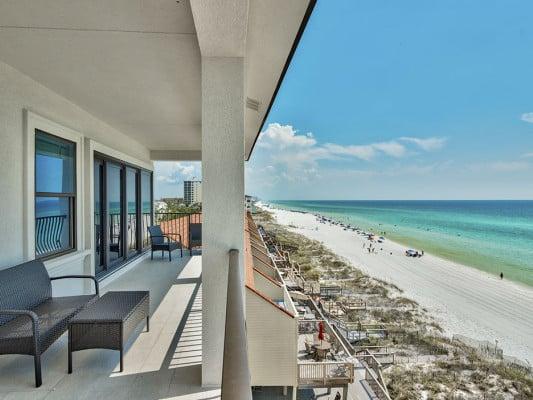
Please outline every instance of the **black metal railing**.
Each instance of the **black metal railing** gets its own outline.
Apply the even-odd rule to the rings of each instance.
[[[148,232],[148,227],[152,225],[152,213],[150,212],[143,212],[141,215],[141,236],[142,246],[140,246],[144,249],[150,245],[149,233]]]
[[[61,239],[63,232],[63,230],[67,216],[65,215],[55,215],[53,216],[37,217],[36,220],[35,230],[36,234],[36,242],[35,246],[36,250],[36,256],[40,256],[45,254],[54,252],[62,248]]]
[[[148,227],[152,225],[161,225],[162,229],[165,234],[180,234],[182,238],[182,243],[185,248],[189,248],[189,233],[191,224],[202,223],[202,213],[155,213],[152,218],[152,212],[143,212],[141,215],[140,225],[141,238],[141,249],[145,249],[150,246],[150,240],[148,231]],[[109,234],[108,241],[109,251],[116,253],[122,254],[124,249],[122,243],[122,230],[126,228],[127,252],[134,251],[137,249],[137,243],[138,219],[136,213],[128,213],[126,216],[126,226],[122,227],[122,218],[120,213],[109,214]],[[95,218],[96,242],[95,244],[99,252],[101,246],[100,229],[100,215],[96,213]],[[49,250],[43,251],[45,252],[56,250],[49,244],[40,246]],[[45,243],[52,241],[50,236]]]
[[[135,250],[137,247],[137,213],[128,213],[126,217],[126,230],[128,242],[128,250]],[[121,214],[119,213],[109,214],[109,221],[110,243],[117,245],[121,242]],[[152,213],[141,213],[141,236],[142,248],[149,246],[149,241],[148,228],[152,223]]]
[[[121,213],[115,213],[113,214],[109,214],[109,245],[110,249],[117,249],[117,253],[119,251],[121,240]]]

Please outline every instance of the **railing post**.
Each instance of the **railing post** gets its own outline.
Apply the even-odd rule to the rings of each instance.
[[[222,381],[221,400],[252,400],[250,373],[248,362],[247,343],[244,309],[243,284],[241,277],[241,271],[239,265],[239,251],[234,249],[229,251],[229,266],[227,291],[226,314],[224,348],[223,360]]]

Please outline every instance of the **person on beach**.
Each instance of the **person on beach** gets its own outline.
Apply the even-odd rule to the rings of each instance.
[[[500,274],[500,279],[503,280],[503,276],[504,276],[502,271]]]

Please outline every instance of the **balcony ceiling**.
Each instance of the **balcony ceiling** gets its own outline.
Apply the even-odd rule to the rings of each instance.
[[[0,60],[20,71],[151,149],[197,153],[201,150],[201,57],[189,0],[96,0],[3,0],[0,4]],[[250,0],[249,21],[246,49],[247,73],[247,97],[260,102],[258,111],[246,108],[246,154],[250,152],[309,4],[309,0]]]

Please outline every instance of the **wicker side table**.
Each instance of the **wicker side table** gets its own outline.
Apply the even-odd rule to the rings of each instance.
[[[123,346],[137,326],[146,318],[147,331],[149,331],[149,291],[118,291],[116,292],[108,292],[75,316],[69,323],[68,342],[68,374],[72,373],[72,353],[80,350],[101,348],[120,351],[120,371],[123,372]]]

